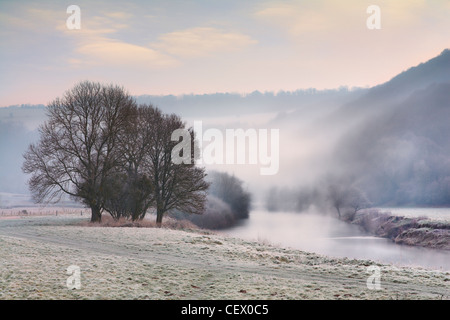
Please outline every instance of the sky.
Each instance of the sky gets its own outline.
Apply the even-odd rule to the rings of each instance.
[[[366,87],[382,83],[410,67],[426,61],[450,47],[450,1],[446,0],[346,0],[282,1],[248,0],[118,1],[114,0],[102,1],[8,1],[0,0],[0,106],[19,104],[47,104],[80,81],[86,80],[117,84],[125,87],[133,95],[199,94],[221,92],[248,93],[255,90],[276,92],[310,88]],[[80,7],[80,29],[69,29],[66,23],[73,13],[66,10],[71,4]],[[366,22],[374,13],[366,10],[371,4],[380,7],[380,29],[369,29]]]

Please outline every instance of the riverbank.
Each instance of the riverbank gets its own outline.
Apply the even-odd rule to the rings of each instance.
[[[80,226],[81,218],[59,216],[55,217],[34,217],[0,220],[0,299],[450,299],[450,272],[406,267],[397,267],[368,260],[339,259],[292,249],[283,248],[264,243],[191,230],[175,230],[163,228],[95,227]],[[71,265],[79,266],[81,275],[81,288],[72,290],[67,289],[67,268]],[[372,275],[369,266],[379,267],[381,290],[372,290],[367,287],[367,280]]]
[[[414,218],[395,215],[389,212],[381,212],[378,210],[364,210],[347,219],[348,222],[362,227],[365,231],[377,236],[387,238],[398,244],[404,244],[412,246],[417,246],[445,250],[450,250],[450,221],[438,221],[429,219],[425,217],[420,217]]]

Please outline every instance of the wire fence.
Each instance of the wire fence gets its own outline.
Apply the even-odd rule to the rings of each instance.
[[[88,214],[89,209],[81,208],[8,208],[6,209],[0,209],[0,217],[12,217],[16,216],[16,217],[39,216],[50,216],[77,215],[82,216]]]

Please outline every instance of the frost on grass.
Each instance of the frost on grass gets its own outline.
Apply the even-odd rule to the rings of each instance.
[[[166,229],[142,228],[122,228],[32,225],[14,226],[15,235],[0,231],[0,299],[430,299],[449,298],[450,273],[422,269],[402,268],[379,264],[382,276],[381,280],[382,290],[369,290],[366,285],[367,267],[375,263],[371,261],[329,258],[325,256],[217,235]],[[66,271],[69,265],[78,265],[81,271],[81,289],[69,290],[66,285],[67,276]]]

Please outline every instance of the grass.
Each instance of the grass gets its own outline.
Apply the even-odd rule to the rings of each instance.
[[[129,219],[123,218],[119,218],[117,221],[108,215],[103,215],[101,223],[94,223],[87,221],[80,222],[78,226],[91,227],[110,227],[114,228],[121,227],[149,228],[155,228],[159,227],[157,224],[155,219],[151,219],[147,218],[140,220],[133,221]],[[179,220],[168,217],[164,217],[161,227],[170,229],[181,230],[199,230],[199,227],[189,221],[185,220]]]
[[[65,225],[60,223],[51,225],[49,220],[66,221],[63,217],[48,218],[45,224],[31,222],[42,218],[35,217],[13,222],[6,220],[0,221],[0,299],[395,299],[399,297],[407,299],[438,299],[442,294],[445,300],[450,298],[449,286],[450,273],[414,268],[400,268],[364,260],[330,258],[326,256],[213,234],[200,233],[194,230],[187,231],[170,229],[170,219],[163,228],[151,228],[155,225],[150,221],[147,227],[128,228],[119,221],[115,227],[108,227],[107,223],[115,223],[105,219],[101,225],[88,223]],[[374,291],[366,288],[367,266],[377,264],[382,270],[382,290]],[[78,265],[81,271],[81,290],[69,290],[66,285],[67,275],[66,271],[69,265]]]

